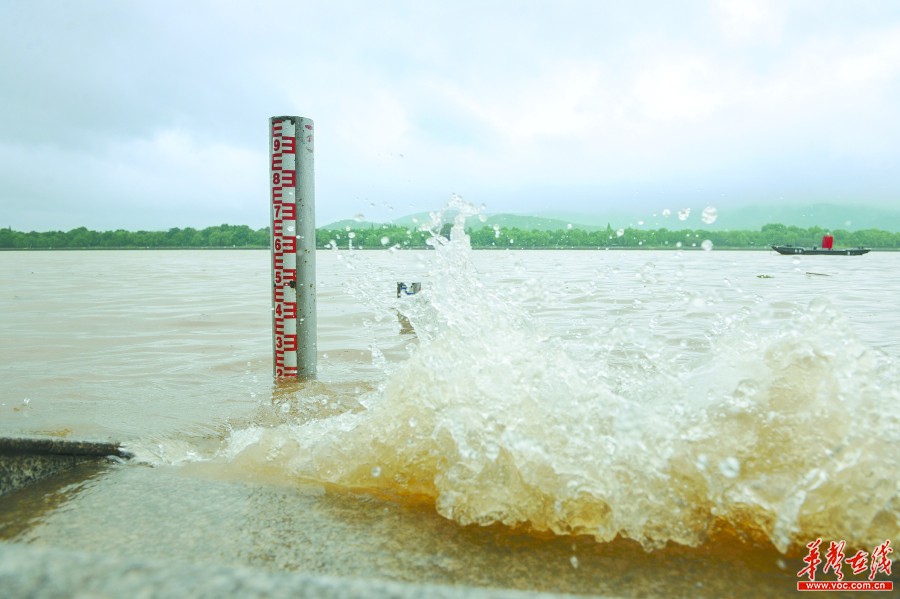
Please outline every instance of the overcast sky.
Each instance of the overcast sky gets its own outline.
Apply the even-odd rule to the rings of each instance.
[[[732,205],[838,201],[900,207],[900,2],[893,0],[626,0],[244,1],[0,0],[0,225],[22,230],[200,227],[223,223],[265,226],[268,220],[268,117],[287,114],[315,119],[317,218],[319,225],[360,214],[375,221],[440,207],[453,192],[493,213],[648,211],[716,206],[721,214]]]

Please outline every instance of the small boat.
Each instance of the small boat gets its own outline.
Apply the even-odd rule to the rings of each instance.
[[[772,244],[771,248],[780,254],[785,255],[837,255],[856,256],[868,253],[870,249],[861,247],[842,249],[833,249],[834,238],[831,234],[827,234],[822,238],[822,248],[815,247],[811,248],[797,247],[791,245],[781,246]]]
[[[859,248],[835,249],[797,247],[789,245],[784,246],[772,245],[771,248],[780,254],[787,255],[837,255],[856,256],[865,254],[871,251],[869,248],[857,247]]]

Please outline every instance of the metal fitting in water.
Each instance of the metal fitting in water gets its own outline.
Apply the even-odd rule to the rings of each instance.
[[[401,293],[408,295],[413,295],[421,291],[421,282],[415,282],[408,285],[402,282],[397,282],[397,298],[401,297]]]

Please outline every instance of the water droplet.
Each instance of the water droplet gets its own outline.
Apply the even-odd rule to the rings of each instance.
[[[376,478],[380,477],[381,473],[381,469],[379,466],[375,466],[371,471],[371,475]]]
[[[713,224],[717,219],[717,208],[710,206],[703,209],[701,216],[702,221],[706,224]]]
[[[735,457],[729,457],[721,460],[718,465],[720,473],[727,478],[736,478],[740,473],[740,463]]]
[[[348,225],[346,226],[345,227],[345,231],[350,231],[351,229],[352,228]]]
[[[690,215],[691,209],[689,208],[685,208],[678,211],[678,219],[682,221],[683,221],[687,220]]]
[[[348,233],[348,236],[350,239],[354,239],[356,235],[354,231],[353,233],[352,231]]]
[[[747,398],[752,397],[758,394],[760,389],[758,384],[754,380],[748,379],[744,379],[739,382],[735,390],[734,395],[737,398]]]
[[[661,214],[662,214],[663,217],[668,218],[671,214],[671,210],[667,209],[664,209]]]
[[[570,222],[568,225],[567,223],[567,229],[570,230],[574,227],[573,226]]]
[[[625,232],[625,230],[621,228],[619,229],[617,229],[616,233],[617,237],[620,237],[624,236]]]
[[[380,240],[381,244],[385,246],[389,244],[390,242],[390,238],[386,236],[382,236]]]
[[[27,406],[30,402],[31,401],[29,397],[28,399],[27,397],[23,399],[22,403]]]
[[[573,556],[570,557],[570,563],[574,569],[578,569],[579,567],[579,561],[577,557],[573,555]]]
[[[644,225],[644,221],[642,220],[640,220],[636,223],[640,226],[643,226]]]
[[[702,249],[706,251],[711,251],[713,248],[713,244],[711,240],[707,239],[708,240],[704,240],[701,244]]]
[[[682,246],[682,242],[679,241],[675,243],[676,248],[681,248]]]
[[[357,222],[361,222],[365,220],[365,217],[362,213],[358,213],[353,216],[353,220]]]

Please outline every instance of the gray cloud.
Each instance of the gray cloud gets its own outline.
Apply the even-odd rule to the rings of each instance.
[[[795,202],[850,196],[862,203],[895,203],[900,183],[893,164],[900,148],[900,12],[890,0],[854,6],[835,1],[764,2],[437,2],[262,2],[87,2],[11,2],[0,5],[0,105],[0,225],[21,228],[161,228],[229,223],[266,224],[266,120],[273,114],[298,114],[316,119],[318,216],[322,223],[361,212],[378,219],[436,207],[453,191],[494,211],[561,209],[594,213],[620,204],[656,206],[666,198],[725,205],[765,200]]]

